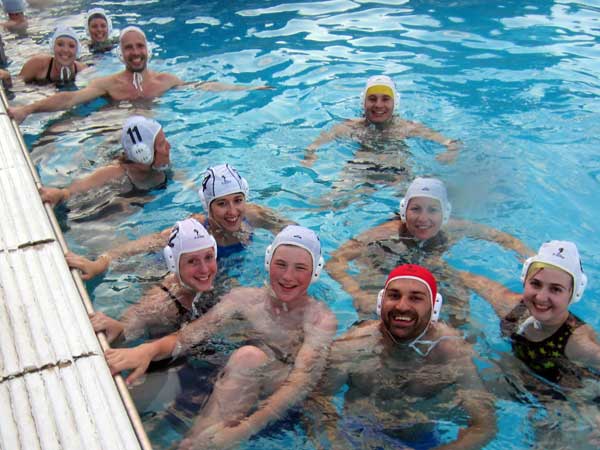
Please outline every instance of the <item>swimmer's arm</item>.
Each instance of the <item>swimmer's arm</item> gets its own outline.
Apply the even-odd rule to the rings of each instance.
[[[492,280],[486,277],[469,272],[463,271],[456,271],[457,275],[467,288],[472,290],[489,303],[494,309],[497,315],[501,318],[505,317],[520,301],[521,295],[511,291],[507,288],[499,283]]]
[[[179,331],[176,346],[173,352],[173,356],[176,357],[186,352],[193,347],[209,338],[234,318],[244,319],[245,315],[245,308],[251,308],[252,298],[255,294],[256,289],[246,288],[237,288],[232,290],[221,298],[221,300],[206,313],[197,319],[191,322]]]
[[[67,187],[61,189],[53,188],[41,187],[39,191],[43,201],[50,204],[55,205],[61,202],[68,200],[72,195],[89,191],[100,187],[106,184],[106,183],[123,175],[125,170],[119,165],[111,165],[100,168],[91,174],[81,179],[75,181]]]
[[[82,271],[82,280],[88,280],[107,271],[111,264],[114,260],[127,258],[136,254],[156,252],[165,246],[168,240],[170,233],[170,228],[161,232],[148,235],[109,250],[99,256],[95,261],[70,252],[66,256],[67,262],[70,268],[78,269]]]
[[[185,83],[179,86],[186,87],[208,91],[214,92],[231,91],[242,91],[265,90],[272,90],[273,87],[264,85],[262,86],[257,86],[235,85],[218,82],[198,81],[193,82],[189,82]]]
[[[51,112],[69,109],[74,106],[90,101],[107,94],[108,92],[103,83],[98,80],[94,80],[85,88],[80,90],[60,92],[46,98],[24,106],[8,108],[8,113],[17,123],[21,123],[26,117],[33,113],[44,112]]]
[[[497,429],[493,396],[485,390],[473,361],[475,354],[471,346],[465,340],[447,339],[440,343],[441,350],[446,352],[448,359],[446,363],[447,369],[456,373],[457,396],[461,406],[469,415],[468,427],[459,429],[457,440],[435,449],[451,450],[480,449],[495,436]]]
[[[36,81],[38,78],[38,74],[46,69],[50,61],[50,57],[46,55],[36,55],[25,62],[19,73],[19,77],[21,77],[25,83],[30,83]]]
[[[448,230],[475,239],[481,239],[496,243],[519,254],[523,260],[535,254],[527,245],[517,238],[509,234],[483,224],[463,220],[451,219],[448,225]]]
[[[297,405],[304,400],[309,393],[316,385],[326,365],[329,349],[337,328],[337,322],[332,312],[323,309],[318,323],[304,323],[305,341],[296,356],[293,368],[286,380],[270,397],[263,401],[255,412],[237,426],[228,428],[215,439],[225,447],[246,439],[260,431],[270,423],[282,419],[290,407]]]
[[[348,241],[335,251],[325,266],[325,268],[332,278],[341,284],[342,288],[352,296],[355,309],[360,313],[369,315],[374,313],[376,305],[376,297],[362,290],[360,284],[355,277],[348,273],[350,262],[359,257],[365,252],[368,242],[372,242],[380,239],[384,239],[398,233],[399,222],[394,220],[375,227],[363,233],[356,238]]]
[[[336,139],[344,137],[348,137],[351,135],[352,127],[355,121],[349,120],[339,124],[334,125],[331,130],[322,132],[305,150],[304,158],[302,164],[307,167],[311,167],[317,159],[316,151],[324,145]]]
[[[451,139],[436,131],[425,126],[425,125],[415,122],[400,119],[407,130],[407,137],[417,137],[435,142],[446,147],[446,151],[436,156],[436,159],[441,162],[448,163],[453,161],[458,155],[459,150],[462,146],[462,141],[455,139]]]
[[[105,351],[105,357],[111,371],[111,374],[115,375],[124,370],[132,370],[126,380],[126,384],[131,384],[145,373],[151,361],[164,359],[170,357],[177,344],[178,333],[174,333],[157,340],[142,344],[133,348],[109,349]]]
[[[253,203],[246,203],[246,217],[248,221],[253,228],[260,228],[265,229],[274,233],[278,233],[284,226],[295,224],[295,222],[282,217],[278,216],[276,212],[269,208]]]
[[[176,329],[176,322],[177,310],[173,302],[169,300],[168,294],[158,286],[154,286],[144,294],[140,301],[127,309],[120,318],[120,322],[123,326],[122,333],[122,337],[127,341],[138,339],[142,337],[149,331],[162,332],[172,332]]]
[[[582,325],[575,329],[565,348],[565,355],[571,360],[585,367],[592,368],[600,372],[600,345],[596,335],[592,328],[587,325]]]

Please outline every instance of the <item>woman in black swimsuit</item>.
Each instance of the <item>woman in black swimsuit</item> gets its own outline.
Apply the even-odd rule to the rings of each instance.
[[[550,241],[542,245],[536,255],[528,259],[524,264],[522,272],[524,291],[521,295],[510,291],[500,284],[481,276],[466,272],[461,272],[461,279],[472,289],[491,304],[502,319],[502,331],[511,341],[514,353],[522,361],[536,374],[554,383],[576,388],[586,368],[600,370],[600,345],[592,328],[568,310],[571,304],[580,300],[587,284],[587,278],[582,268],[578,251],[574,243],[566,241]]]
[[[60,86],[74,83],[77,73],[85,69],[87,65],[76,60],[79,56],[81,46],[78,38],[74,30],[69,27],[57,27],[50,41],[50,48],[53,55],[41,54],[34,56],[27,61],[22,68],[19,75],[26,83],[53,84]]]
[[[171,232],[169,241],[164,251],[165,260],[171,273],[156,286],[147,291],[140,301],[126,310],[120,320],[115,320],[100,312],[91,315],[91,322],[96,332],[105,332],[108,340],[112,342],[118,338],[129,340],[140,338],[147,332],[155,337],[178,330],[181,326],[199,317],[209,310],[217,301],[218,297],[213,292],[213,284],[217,271],[217,245],[215,240],[196,219],[187,219],[176,223]]]
[[[142,116],[132,116],[124,123],[121,142],[124,150],[124,156],[120,157],[112,164],[98,169],[83,179],[74,181],[70,186],[63,188],[55,188],[43,187],[39,189],[43,201],[52,205],[56,205],[67,200],[75,194],[82,194],[112,183],[117,184],[123,194],[137,190],[147,191],[164,185],[167,177],[165,170],[169,167],[170,157],[170,146],[160,124],[156,121]]]

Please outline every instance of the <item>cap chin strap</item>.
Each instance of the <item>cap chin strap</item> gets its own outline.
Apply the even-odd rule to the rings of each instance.
[[[69,67],[67,66],[61,66],[60,71],[60,79],[62,82],[66,82],[70,81],[71,75],[71,71]]]
[[[133,72],[133,79],[132,81],[133,85],[138,91],[143,92],[143,76],[141,72]]]
[[[532,324],[533,326],[536,330],[541,330],[542,326],[541,322],[534,317],[530,316],[520,325],[517,331],[517,334],[522,335],[524,335],[525,331],[528,326]]]

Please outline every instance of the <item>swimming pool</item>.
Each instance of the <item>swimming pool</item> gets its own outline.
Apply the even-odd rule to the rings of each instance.
[[[394,77],[401,96],[398,113],[465,142],[459,158],[453,165],[440,165],[434,158],[440,147],[430,142],[409,140],[413,174],[437,175],[448,183],[454,215],[490,225],[517,236],[534,249],[546,239],[568,239],[577,242],[590,283],[583,299],[572,310],[600,331],[599,307],[592,301],[598,294],[600,242],[595,233],[600,211],[595,202],[600,178],[600,161],[594,152],[598,147],[598,79],[599,8],[597,2],[541,1],[362,1],[337,0],[320,2],[196,2],[152,1],[102,2],[118,28],[134,21],[144,29],[154,47],[151,68],[172,72],[188,81],[206,79],[275,87],[275,91],[212,93],[176,89],[151,105],[173,146],[172,161],[181,178],[198,183],[205,166],[227,161],[239,168],[251,185],[251,199],[319,232],[327,255],[354,235],[389,218],[397,209],[399,188],[387,187],[335,213],[316,208],[316,199],[327,194],[341,171],[339,161],[349,159],[358,144],[337,141],[324,148],[312,170],[300,166],[304,148],[324,129],[359,113],[359,95],[366,77],[383,72]],[[69,115],[35,116],[21,126],[46,184],[60,184],[107,160],[118,148],[113,137],[128,108],[105,109],[100,102]],[[73,251],[101,252],[117,226],[117,240],[164,228],[200,207],[195,191],[176,180],[144,207],[127,215],[84,226],[72,225],[65,235]],[[125,266],[117,267],[99,282],[90,283],[96,308],[115,315],[137,299],[147,280],[133,274],[143,262],[149,279],[160,272],[161,258],[142,257]],[[518,291],[519,261],[495,245],[465,240],[454,247],[447,259],[454,265],[487,275]],[[499,434],[486,448],[529,448],[536,439],[530,423],[543,419],[544,408],[507,398],[498,400]],[[493,364],[508,348],[499,336],[498,321],[490,309],[473,299],[471,309],[483,374],[493,379],[499,373]],[[90,2],[57,5],[32,15],[32,38],[19,41],[22,52],[6,51],[17,66],[43,42],[58,17],[78,27]],[[349,297],[326,275],[312,290],[335,310],[343,330],[355,320]],[[241,283],[259,283],[263,276],[262,253],[271,236],[259,231],[237,275]],[[248,448],[263,448],[266,441],[284,439],[288,447],[312,448],[287,430],[249,443]],[[117,57],[106,55],[96,62],[97,73],[111,73],[121,67]],[[165,13],[177,10],[177,17]]]

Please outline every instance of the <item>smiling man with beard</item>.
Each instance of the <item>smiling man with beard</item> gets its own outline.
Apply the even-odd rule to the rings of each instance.
[[[33,113],[65,110],[100,97],[106,97],[114,101],[130,101],[140,99],[151,99],[161,96],[167,91],[175,87],[184,86],[196,87],[203,90],[210,91],[237,90],[252,90],[271,89],[265,86],[254,87],[229,85],[216,82],[201,82],[187,83],[172,74],[156,72],[148,69],[147,65],[150,55],[148,49],[146,36],[140,28],[130,25],[121,31],[119,45],[122,60],[126,68],[121,72],[94,80],[86,87],[80,90],[57,93],[45,99],[24,106],[9,108],[9,115],[20,123],[28,116]]]
[[[308,403],[312,418],[327,435],[318,437],[318,441],[326,448],[410,448],[479,449],[494,436],[496,428],[494,408],[489,394],[485,392],[472,359],[475,353],[456,330],[438,321],[443,298],[437,292],[436,280],[428,270],[418,265],[407,264],[395,268],[390,274],[378,297],[379,320],[366,321],[352,328],[335,341],[331,351],[329,368],[318,392]],[[453,422],[459,431],[456,440],[444,444],[436,424]],[[331,397],[346,384],[347,390],[344,395],[343,413],[341,418],[332,405]]]

